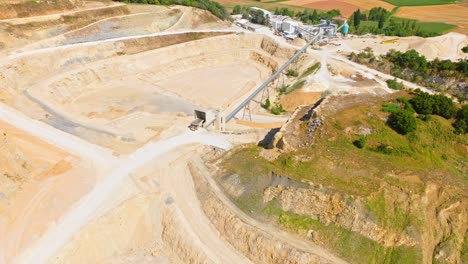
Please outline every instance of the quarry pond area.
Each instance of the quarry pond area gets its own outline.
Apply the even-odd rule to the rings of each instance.
[[[406,108],[419,91],[437,92],[419,82],[395,78],[382,56],[391,51],[404,52],[414,49],[430,61],[438,59],[456,63],[468,59],[462,48],[468,45],[468,36],[454,32],[432,38],[342,35],[335,24],[333,32],[318,26],[300,38],[289,39],[266,26],[250,28],[236,20],[221,19],[206,10],[188,6],[133,4],[103,0],[60,0],[46,1],[7,0],[0,2],[0,263],[393,263],[466,263],[468,256],[468,204],[466,178],[468,171],[468,139],[466,133],[455,133],[458,111],[449,118],[413,112],[418,124],[415,133],[403,136],[388,127],[389,108]],[[467,87],[466,76],[451,75],[444,80],[457,95]],[[381,67],[367,55],[354,60],[351,54],[369,53],[369,46]],[[316,1],[286,1],[294,6],[315,5]],[[392,89],[389,80],[405,86],[400,90]],[[411,10],[403,9],[397,12],[410,16]],[[456,101],[455,109],[462,109],[463,102]]]

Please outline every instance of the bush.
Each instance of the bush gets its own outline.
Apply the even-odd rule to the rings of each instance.
[[[282,113],[287,111],[283,108],[283,106],[278,102],[276,102],[273,107],[272,107],[270,111],[271,111],[272,114],[277,115],[281,114]]]
[[[411,99],[410,102],[416,112],[419,114],[427,115],[432,114],[441,116],[447,119],[454,117],[457,111],[455,105],[451,99],[443,95],[431,95],[427,93],[422,92],[418,92],[416,96]]]
[[[297,71],[293,69],[288,69],[286,73],[287,76],[289,77],[293,76],[291,77],[297,77],[299,75],[298,71]]]
[[[382,111],[392,113],[403,110],[396,104],[394,103],[389,103],[382,106]]]
[[[396,78],[394,80],[390,79],[386,81],[388,88],[395,90],[402,90],[404,88],[404,84],[403,86],[402,82],[398,82]]]
[[[359,139],[354,141],[353,144],[357,147],[361,149],[365,147],[366,143],[366,138],[363,136],[362,135]]]
[[[229,19],[229,14],[223,5],[217,2],[209,0],[163,0],[159,1],[155,0],[147,1],[149,0],[115,0],[113,1],[129,3],[150,4],[175,5],[191,6],[194,7],[209,11],[211,13],[221,19],[225,20]]]
[[[279,87],[278,90],[280,94],[285,94],[287,91],[289,87],[288,85],[283,85]]]
[[[468,53],[468,46],[466,46],[462,48],[462,50],[464,53]]]
[[[435,114],[443,117],[447,119],[449,119],[455,116],[457,112],[455,105],[451,99],[443,95],[433,95],[434,104],[433,105],[433,114]]]
[[[402,111],[398,111],[391,114],[388,121],[389,126],[397,132],[403,135],[407,134],[414,131],[415,130],[417,125],[417,121],[413,113],[403,110]]]
[[[456,116],[456,120],[453,125],[455,129],[456,133],[463,134],[464,134],[468,133],[468,105],[463,105],[463,107],[459,110],[458,111]]]
[[[419,114],[428,115],[433,113],[433,103],[432,98],[429,94],[425,93],[419,93],[419,94],[411,99],[410,98],[410,103],[411,103],[415,111]]]
[[[271,104],[270,100],[268,99],[270,98],[267,98],[264,105],[263,104],[263,108],[268,109],[270,108]]]
[[[397,101],[402,104],[403,104],[405,110],[409,111],[413,113],[415,113],[415,111],[409,100],[410,99],[408,99],[404,97],[401,97],[397,98]]]

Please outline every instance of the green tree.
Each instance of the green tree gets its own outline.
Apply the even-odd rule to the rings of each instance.
[[[410,103],[411,103],[415,111],[419,114],[423,114],[425,115],[432,114],[433,110],[433,105],[434,103],[431,96],[429,94],[425,93],[421,93],[411,99],[410,98]]]
[[[241,14],[242,9],[240,5],[235,5],[237,6],[234,6],[232,13],[232,14],[236,15],[237,14]]]
[[[251,22],[258,24],[265,25],[269,25],[269,16],[264,14],[265,13],[261,10],[251,10],[250,13],[250,18]]]
[[[353,15],[353,24],[356,29],[359,27],[360,22],[361,18],[361,14],[360,9],[358,9],[353,13],[352,17]]]
[[[378,27],[379,29],[383,29],[385,21],[385,15],[382,13],[379,19],[378,23]]]
[[[449,119],[455,116],[457,112],[455,105],[451,99],[443,95],[434,95],[432,96],[433,100],[433,114],[441,116],[447,119]]]
[[[468,133],[468,105],[463,105],[463,107],[459,110],[458,111],[456,116],[456,120],[453,125],[457,133],[462,134]]]
[[[407,134],[414,131],[416,129],[417,125],[417,120],[414,115],[411,112],[402,110],[403,111],[398,111],[391,114],[388,121],[389,126],[397,132],[403,135]]]
[[[310,18],[311,18],[312,22],[315,23],[319,20],[319,16],[317,10],[314,9],[314,10]]]

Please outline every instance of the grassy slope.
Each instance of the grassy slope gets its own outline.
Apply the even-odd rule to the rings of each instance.
[[[422,187],[421,182],[407,181],[403,178],[393,177],[388,172],[395,174],[416,175],[420,177],[422,181],[436,181],[457,186],[464,186],[468,178],[464,173],[467,163],[466,157],[467,153],[468,135],[455,135],[450,121],[434,115],[431,120],[425,122],[418,119],[418,128],[416,132],[405,136],[400,135],[387,126],[383,120],[388,114],[380,111],[382,102],[371,106],[363,105],[354,107],[329,118],[325,126],[327,136],[316,139],[315,146],[308,148],[301,149],[296,152],[282,155],[274,162],[269,162],[258,156],[260,148],[255,146],[236,150],[236,154],[224,163],[225,168],[231,172],[235,172],[244,177],[252,177],[270,171],[295,179],[304,180],[320,183],[346,193],[366,196],[371,193],[378,190],[381,181],[419,191]],[[367,137],[367,146],[363,149],[358,149],[351,143],[359,137],[343,132],[347,127],[369,127],[373,133]],[[389,154],[380,153],[376,150],[378,146],[384,144],[393,152]],[[306,156],[307,160],[296,161],[295,156]],[[370,116],[366,113],[377,113]]]
[[[287,154],[282,154],[275,162],[270,162],[259,156],[260,148],[255,145],[236,150],[222,164],[228,174],[237,173],[243,183],[255,181],[259,175],[264,175],[271,171],[298,180],[304,180],[323,185],[342,193],[358,195],[366,198],[368,208],[381,224],[393,230],[403,230],[409,225],[415,225],[419,216],[396,209],[390,212],[386,208],[385,201],[378,190],[383,182],[417,193],[424,191],[424,182],[434,181],[444,185],[450,185],[462,192],[466,189],[467,180],[466,169],[468,165],[467,155],[468,135],[454,135],[451,121],[435,116],[429,121],[418,120],[418,127],[415,133],[404,136],[398,134],[388,127],[384,120],[387,114],[380,109],[385,100],[365,105],[354,106],[327,118],[322,137],[316,137],[315,145]],[[303,235],[310,229],[317,233],[324,245],[347,260],[356,263],[417,263],[420,256],[420,250],[416,248],[386,248],[354,232],[332,225],[326,226],[319,222],[304,216],[282,211],[274,201],[265,206],[262,202],[262,192],[258,191],[235,201],[239,207],[249,213],[267,214],[276,218],[278,224],[283,228]],[[352,133],[344,133],[345,129],[362,127],[371,128],[372,134],[368,136],[365,148],[359,150],[351,143],[359,137]],[[385,154],[378,151],[377,147],[383,144],[387,145],[390,153]]]
[[[321,242],[326,247],[333,250],[337,254],[344,259],[353,263],[416,263],[420,260],[420,256],[416,248],[398,247],[387,248],[370,239],[359,234],[332,224],[326,225],[314,219],[304,216],[281,210],[272,200],[264,210],[266,214],[277,217],[277,221],[280,226],[288,231],[301,234],[305,234],[309,230],[313,230],[315,239]]]
[[[396,6],[419,6],[436,5],[440,5],[453,3],[458,2],[455,0],[384,0],[387,2]]]

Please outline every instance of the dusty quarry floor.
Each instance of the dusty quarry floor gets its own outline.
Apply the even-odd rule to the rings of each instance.
[[[229,149],[234,145],[262,140],[270,129],[279,127],[298,105],[314,103],[328,93],[341,94],[389,94],[384,81],[391,77],[354,64],[341,57],[338,52],[363,49],[362,39],[348,39],[340,41],[342,46],[323,46],[321,51],[311,49],[293,65],[301,73],[319,61],[322,67],[315,73],[303,78],[303,85],[281,100],[288,112],[278,118],[257,105],[253,107],[253,120],[228,123],[228,133],[222,134],[202,129],[193,133],[187,127],[193,119],[193,109],[230,111],[294,54],[298,48],[288,43],[275,41],[273,34],[248,32],[201,10],[177,6],[120,5],[109,2],[77,1],[76,5],[23,16],[10,12],[0,22],[0,263],[258,263],[299,262],[344,263],[323,248],[259,223],[237,212],[214,185],[201,193],[213,192],[219,199],[224,216],[214,220],[207,215],[207,207],[198,200],[202,184],[195,177],[193,166],[204,168],[201,158],[208,148],[213,150]],[[218,226],[230,218],[244,239],[233,240]],[[285,77],[287,85],[295,83],[297,79]],[[277,94],[272,87],[269,96],[274,101]],[[446,57],[455,58],[460,55],[447,52]],[[249,241],[257,241],[254,246],[245,247]],[[419,88],[413,84],[406,84],[411,88]]]

